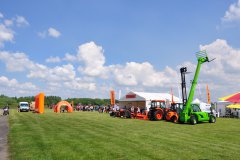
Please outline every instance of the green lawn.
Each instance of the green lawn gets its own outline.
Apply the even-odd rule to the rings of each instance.
[[[131,119],[112,118],[107,114],[100,114],[96,112],[53,113],[53,111],[47,110],[45,114],[40,115],[31,113],[19,113],[15,111],[11,111],[9,118],[10,122],[10,131],[9,135],[10,155],[11,159],[17,160],[26,159],[52,159],[56,160],[61,159],[110,159],[120,159],[124,160],[131,159],[141,160],[154,159],[240,159],[240,119],[217,119],[216,124],[204,123],[193,126],[186,124],[174,124],[169,122],[161,121],[156,122]]]

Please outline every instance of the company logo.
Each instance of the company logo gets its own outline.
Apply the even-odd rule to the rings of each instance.
[[[127,100],[129,98],[136,98],[136,94],[128,94],[130,95],[126,95]]]

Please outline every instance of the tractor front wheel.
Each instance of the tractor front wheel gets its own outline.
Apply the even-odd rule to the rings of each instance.
[[[177,123],[178,120],[176,116],[172,116],[174,117],[171,117],[171,122],[176,123]]]
[[[153,121],[153,116],[152,111],[149,111],[147,115],[148,119],[151,121]]]
[[[197,120],[195,116],[191,116],[190,121],[191,124],[193,125],[197,124]]]

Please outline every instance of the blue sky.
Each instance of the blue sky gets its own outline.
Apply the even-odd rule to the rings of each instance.
[[[170,92],[170,88],[174,88],[174,93],[178,94],[177,87],[180,80],[178,73],[180,66],[188,66],[189,70],[194,71],[196,62],[194,53],[201,49],[206,49],[211,57],[217,57],[217,61],[205,65],[201,74],[199,85],[199,92],[195,94],[204,100],[205,84],[209,84],[213,99],[238,91],[239,86],[237,82],[239,78],[238,63],[239,57],[240,17],[240,2],[236,0],[210,0],[194,1],[190,0],[184,1],[166,1],[126,0],[112,1],[108,0],[100,1],[95,0],[83,1],[52,1],[36,1],[24,0],[20,2],[9,0],[2,0],[0,7],[0,83],[0,93],[12,96],[34,95],[43,90],[47,95],[58,95],[62,97],[97,97],[104,98],[108,97],[110,89],[120,90],[124,93],[130,90],[156,92]],[[193,75],[189,75],[189,80]]]

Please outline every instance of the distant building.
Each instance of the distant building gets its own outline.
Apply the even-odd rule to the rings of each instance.
[[[122,108],[126,106],[128,108],[132,107],[130,106],[138,107],[141,109],[147,108],[148,111],[151,106],[151,100],[162,100],[166,102],[167,103],[171,103],[172,99],[172,95],[168,93],[155,93],[141,92],[137,92],[131,91],[119,99],[119,106]],[[178,97],[174,96],[173,97],[174,102],[179,103],[180,101],[180,99]]]
[[[226,117],[231,116],[229,114],[231,113],[231,109],[226,108],[226,106],[230,105],[232,103],[225,101],[219,101],[217,102],[216,111],[219,117],[224,117],[228,116]]]

